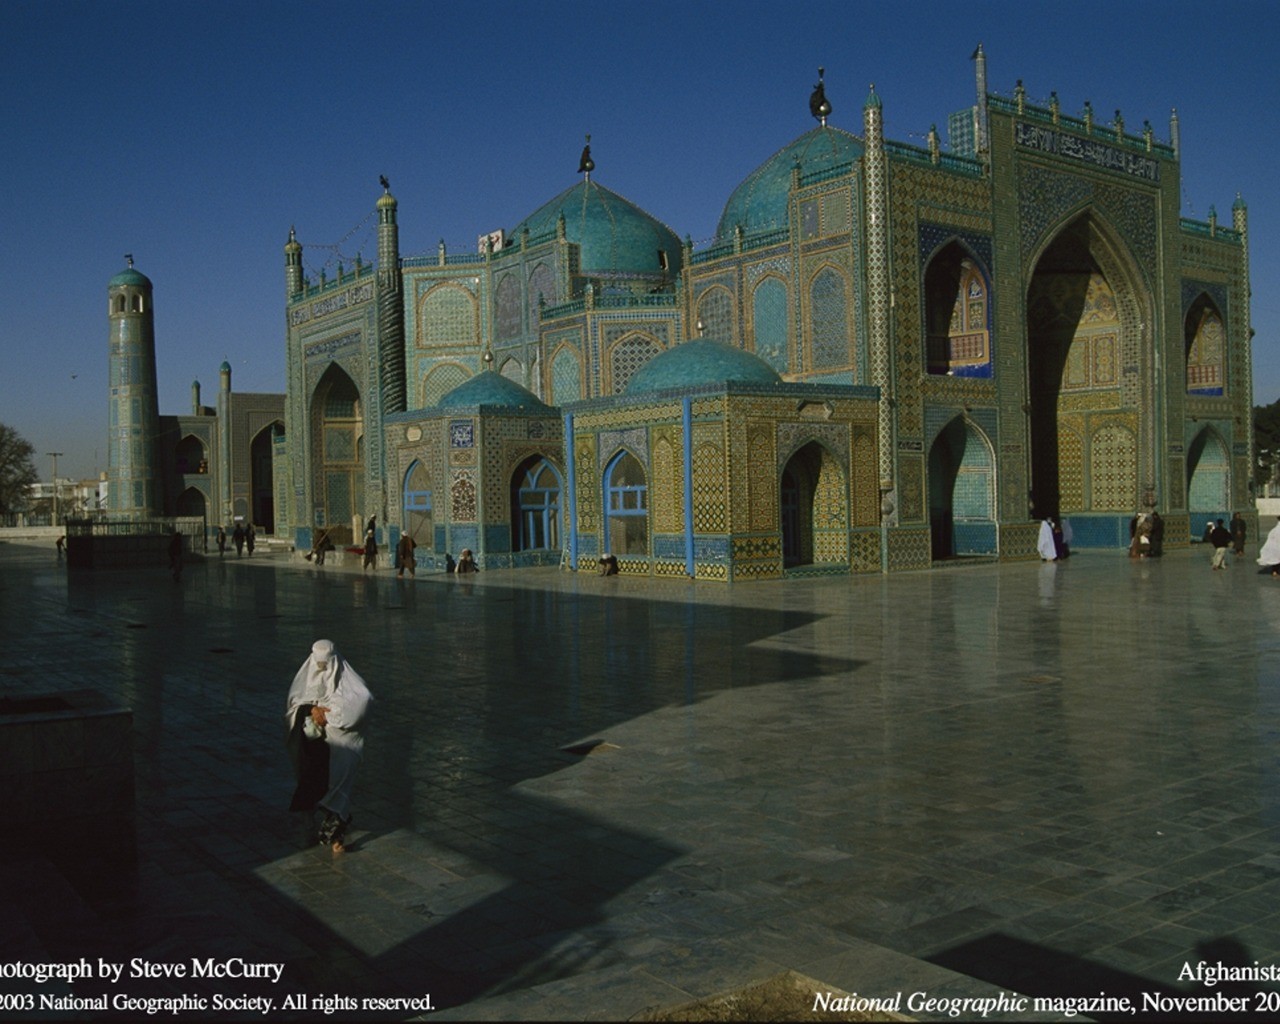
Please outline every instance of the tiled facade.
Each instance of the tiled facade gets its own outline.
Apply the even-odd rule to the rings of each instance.
[[[1047,514],[1071,519],[1077,546],[1124,544],[1135,511],[1159,508],[1170,545],[1190,536],[1192,519],[1250,507],[1248,212],[1237,199],[1230,227],[1181,219],[1180,153],[1152,135],[1046,107],[980,90],[962,121],[973,128],[954,152],[943,153],[935,132],[924,149],[884,138],[883,99],[873,91],[864,104],[860,136],[822,123],[781,148],[728,197],[714,242],[700,249],[588,176],[506,233],[484,236],[476,254],[399,255],[395,200],[388,191],[378,200],[380,265],[308,283],[296,240],[286,247],[289,341],[288,431],[291,533],[304,544],[314,528],[377,513],[393,534],[404,527],[405,424],[437,432],[436,407],[478,373],[495,372],[550,405],[560,438],[508,436],[524,418],[476,414],[474,452],[430,455],[438,558],[467,536],[497,564],[521,564],[499,538],[520,535],[513,499],[521,452],[539,450],[562,477],[558,550],[537,556],[579,565],[611,549],[609,501],[630,501],[629,484],[611,493],[605,478],[620,451],[635,458],[649,504],[627,527],[644,545],[620,558],[624,571],[729,579],[839,566],[845,571],[916,569],[958,557],[1034,558],[1036,522]],[[787,384],[829,389],[830,420],[800,422],[772,399],[698,399],[699,414],[632,398],[628,384],[653,360],[695,337],[755,354]],[[815,502],[783,536],[784,504],[799,492]],[[351,424],[350,458],[325,446]],[[816,444],[784,481],[789,457]],[[334,394],[355,396],[354,407],[329,401]],[[713,381],[691,378],[686,395]]]

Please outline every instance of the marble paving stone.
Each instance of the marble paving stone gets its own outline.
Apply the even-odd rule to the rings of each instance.
[[[1120,553],[1086,552],[1057,567],[994,563],[948,572],[723,586],[580,576],[550,569],[485,573],[464,589],[442,574],[406,581],[273,558],[191,564],[179,589],[161,573],[68,574],[49,552],[0,544],[0,624],[7,661],[0,696],[93,688],[133,709],[139,864],[123,872],[91,863],[65,876],[44,863],[5,868],[29,881],[0,914],[7,958],[61,959],[82,952],[177,959],[278,953],[289,965],[275,996],[312,986],[408,996],[430,985],[444,1019],[616,1019],[792,969],[847,990],[871,983],[946,993],[1078,986],[1105,969],[1108,989],[1175,989],[1178,964],[1227,943],[1246,961],[1280,956],[1280,789],[1272,784],[1280,707],[1280,587],[1252,573],[1216,574],[1211,592],[1197,552],[1134,565]],[[340,858],[303,843],[305,824],[285,812],[292,786],[281,742],[284,692],[313,639],[331,636],[376,696],[356,792],[352,851]],[[561,749],[584,740],[611,744],[585,756]]]

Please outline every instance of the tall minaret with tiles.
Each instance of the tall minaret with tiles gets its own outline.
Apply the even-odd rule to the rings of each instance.
[[[125,257],[129,266],[109,281],[110,346],[109,351],[108,511],[113,517],[150,518],[162,513],[158,468],[157,436],[159,427],[152,284],[148,278],[133,268],[132,256]]]

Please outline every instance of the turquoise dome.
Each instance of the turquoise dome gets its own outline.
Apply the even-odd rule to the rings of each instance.
[[[788,199],[791,189],[793,168],[799,163],[801,175],[808,175],[858,160],[864,152],[862,141],[846,131],[828,126],[814,128],[783,148],[748,176],[734,191],[727,202],[717,228],[717,237],[724,239],[732,236],[736,227],[740,225],[746,234],[788,227]]]
[[[532,239],[555,232],[559,218],[563,213],[567,239],[581,246],[580,267],[583,275],[636,274],[659,276],[663,273],[657,254],[660,249],[666,252],[668,274],[677,274],[683,265],[681,241],[671,229],[626,199],[594,182],[584,179],[544,205],[517,225],[511,234],[517,245],[521,234],[527,228]]]
[[[109,283],[109,287],[130,286],[152,287],[152,282],[144,275],[130,267],[112,277]]]
[[[438,403],[438,408],[458,408],[482,406],[495,406],[507,408],[522,408],[534,411],[550,411],[549,407],[525,387],[493,371],[482,371],[446,393]]]
[[[715,384],[736,383],[768,385],[782,383],[779,374],[767,363],[754,354],[721,342],[704,339],[697,339],[678,344],[655,357],[634,373],[624,392],[628,395],[677,389],[686,389]]]

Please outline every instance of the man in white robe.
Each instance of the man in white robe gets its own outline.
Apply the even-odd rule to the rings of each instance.
[[[337,652],[331,640],[318,640],[295,676],[287,700],[288,743],[299,782],[290,810],[322,810],[327,813],[319,831],[319,840],[341,853],[345,831],[351,822],[350,803],[355,774],[363,752],[363,722],[372,697],[363,679]]]

